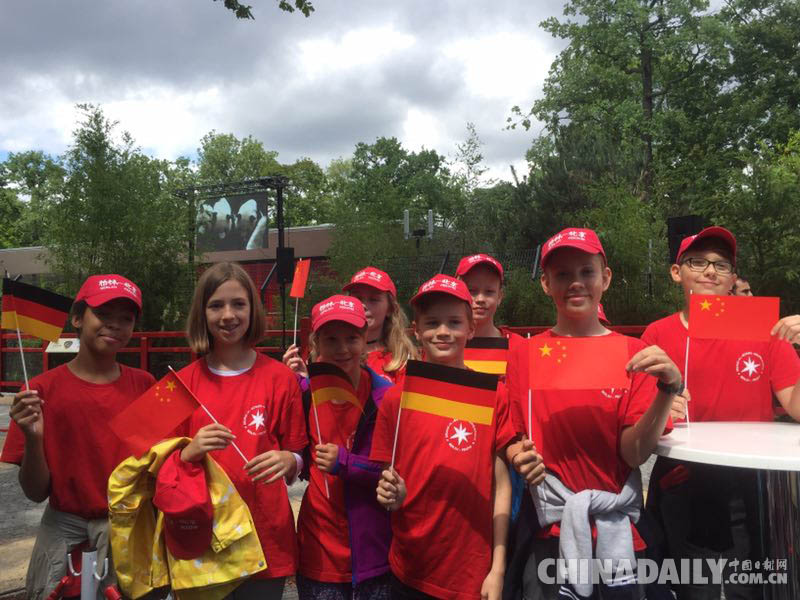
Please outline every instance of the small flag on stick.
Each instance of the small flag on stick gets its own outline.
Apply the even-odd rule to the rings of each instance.
[[[403,411],[415,411],[437,417],[467,421],[482,425],[489,425],[493,422],[498,380],[497,375],[444,366],[410,359],[406,366],[406,372],[396,426],[391,465],[394,466],[399,432]]]
[[[529,340],[530,386],[532,390],[584,390],[614,388],[627,388],[630,380],[625,367],[629,359],[627,341],[623,336],[607,335],[606,336],[573,338],[567,337],[534,337]]]
[[[133,454],[139,457],[146,452],[157,442],[167,437],[200,406],[196,399],[180,380],[174,372],[171,371],[139,397],[112,420],[109,425],[118,437],[129,445]]]
[[[308,364],[309,380],[313,403],[317,406],[329,401],[337,399],[349,402],[363,411],[363,407],[357,398],[357,394],[350,379],[344,371],[334,364],[322,362]]]
[[[480,337],[473,338],[467,342],[464,353],[464,362],[467,367],[479,372],[500,375],[505,375],[507,364],[507,358],[509,346],[509,340],[504,337]]]
[[[305,293],[310,270],[311,259],[302,259],[297,261],[293,277],[292,285],[289,294],[289,296],[296,299],[303,298]]]
[[[725,296],[692,294],[690,298],[689,327],[689,338],[701,339],[736,340],[769,341],[770,332],[779,319],[779,297],[769,297]]]
[[[70,298],[27,284],[13,280],[9,278],[3,278],[2,317],[0,325],[3,329],[14,330],[18,329],[24,333],[53,342],[58,340],[64,328],[72,303]]]
[[[417,361],[408,361],[401,401],[401,408],[408,410],[414,410],[451,419],[459,419],[485,425],[491,424],[493,419],[498,378],[494,375]]]

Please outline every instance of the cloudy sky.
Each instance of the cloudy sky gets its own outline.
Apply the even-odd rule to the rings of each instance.
[[[527,107],[539,96],[550,65],[563,43],[538,28],[541,19],[562,14],[562,0],[393,0],[313,0],[316,10],[310,18],[278,10],[276,0],[252,0],[256,21],[241,21],[213,0],[34,0],[1,3],[0,19],[0,161],[9,153],[35,149],[58,155],[68,146],[77,118],[76,102],[99,103],[149,155],[172,159],[182,154],[194,157],[201,137],[211,130],[258,138],[285,163],[306,155],[325,167],[332,158],[350,156],[357,142],[371,142],[381,136],[396,136],[409,149],[432,148],[451,157],[466,134],[466,122],[474,122],[484,144],[483,153],[493,176],[509,179],[509,163],[520,164],[535,132],[503,130],[512,105]]]

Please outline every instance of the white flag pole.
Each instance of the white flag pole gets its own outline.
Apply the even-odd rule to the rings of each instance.
[[[183,381],[174,369],[170,366],[167,367],[175,376],[187,391],[191,394],[194,399],[214,423],[219,424],[219,422],[207,408],[203,404]],[[231,445],[241,457],[244,461],[246,465],[249,461],[234,441],[231,441]]]
[[[312,395],[312,405],[314,412],[314,416],[316,423],[317,432],[320,445],[324,444],[323,443],[321,435],[318,415],[317,408],[316,404],[313,399],[313,392]],[[322,471],[323,478],[325,485],[326,497],[330,500],[330,495],[328,482],[326,473]]]
[[[296,302],[295,307],[294,322],[294,326],[293,345],[297,345],[297,330],[298,314],[299,302],[299,298],[295,298]]]
[[[20,330],[16,310],[15,311],[15,315],[16,331],[17,335],[18,343],[23,371],[25,386],[26,390],[30,389],[25,360]]]
[[[402,398],[399,406],[397,420],[395,434],[393,443],[392,456],[390,466],[390,470],[393,470],[395,462],[397,442],[398,438],[400,420],[402,412]]]

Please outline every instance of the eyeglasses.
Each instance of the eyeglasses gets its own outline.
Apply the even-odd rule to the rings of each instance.
[[[705,271],[709,265],[713,265],[717,274],[724,275],[729,275],[733,273],[734,267],[732,263],[726,260],[712,261],[702,258],[687,258],[680,264],[687,264],[691,271],[701,272]]]

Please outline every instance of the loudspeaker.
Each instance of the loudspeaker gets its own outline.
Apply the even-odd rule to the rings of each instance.
[[[699,233],[705,226],[705,222],[702,216],[695,215],[686,215],[688,216],[667,217],[667,233],[670,257],[670,265],[675,263],[679,247],[682,240],[686,237]]]
[[[277,281],[282,284],[288,283],[293,279],[294,269],[294,247],[285,247],[283,248],[276,248],[277,275]]]

